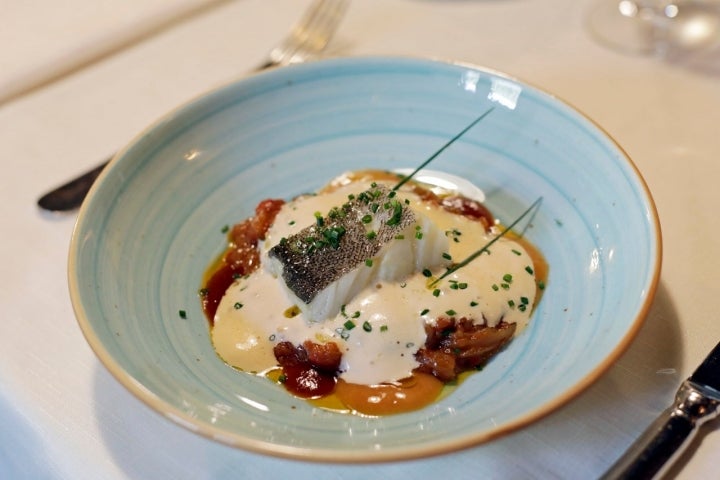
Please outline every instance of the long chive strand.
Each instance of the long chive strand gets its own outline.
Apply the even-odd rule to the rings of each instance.
[[[461,262],[446,270],[446,272],[431,283],[430,286],[433,286],[446,277],[456,271],[472,262],[476,258],[488,250],[488,248],[514,228],[520,221],[534,210],[538,209],[540,204],[542,201],[542,197],[540,197],[514,221],[508,226],[497,236],[492,239],[480,249],[474,252]],[[532,218],[534,218],[534,212]]]
[[[465,134],[465,133],[491,113],[494,107],[491,107],[467,126],[460,132],[451,139],[431,156],[417,167],[411,174],[403,178],[392,190],[396,191],[416,174],[437,157],[446,149],[457,140]]]

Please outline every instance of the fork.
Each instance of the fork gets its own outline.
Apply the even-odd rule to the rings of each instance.
[[[320,55],[325,49],[334,35],[349,5],[350,0],[314,0],[297,23],[283,40],[268,53],[267,59],[252,71],[258,71],[308,61]],[[38,199],[37,203],[40,208],[51,211],[70,211],[79,207],[96,179],[114,155],[101,164],[66,183],[48,192]]]

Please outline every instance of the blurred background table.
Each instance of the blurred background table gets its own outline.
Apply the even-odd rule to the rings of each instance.
[[[398,463],[362,465],[327,465],[283,460],[240,451],[201,438],[159,416],[124,390],[106,371],[88,347],[76,323],[66,288],[67,251],[76,214],[54,215],[39,211],[34,203],[40,193],[109,156],[162,114],[206,91],[239,78],[265,58],[268,49],[283,36],[304,10],[308,0],[259,0],[130,2],[143,11],[131,11],[128,3],[82,0],[62,2],[67,9],[92,13],[65,21],[51,0],[35,0],[32,7],[11,12],[28,27],[13,27],[13,38],[3,39],[3,49],[16,49],[0,72],[0,86],[14,84],[14,93],[0,103],[0,136],[4,173],[0,177],[2,232],[0,302],[5,313],[0,324],[0,478],[100,479],[340,478],[592,478],[599,477],[671,400],[680,383],[720,339],[720,324],[715,317],[717,259],[713,256],[720,233],[720,161],[720,50],[708,50],[669,61],[651,57],[623,55],[595,43],[585,27],[590,0],[354,0],[329,53],[344,56],[387,55],[419,56],[473,63],[497,69],[555,94],[592,118],[624,147],[645,177],[656,200],[664,235],[664,265],[658,292],[646,323],[635,342],[611,370],[575,401],[531,426],[494,442],[445,456]],[[716,420],[696,440],[669,475],[679,478],[714,478],[720,448],[720,424]],[[44,36],[39,46],[27,47],[38,34]],[[96,28],[78,28],[90,21]]]

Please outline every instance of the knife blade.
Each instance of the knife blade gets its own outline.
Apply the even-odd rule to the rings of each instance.
[[[56,188],[42,196],[37,203],[40,208],[54,212],[74,210],[80,206],[96,179],[108,163],[109,159],[78,177]]]
[[[676,394],[673,405],[667,409],[654,421],[628,450],[601,478],[607,480],[626,479],[653,479],[662,477],[688,446],[700,427],[720,414],[720,344],[719,342],[692,375],[682,383]]]

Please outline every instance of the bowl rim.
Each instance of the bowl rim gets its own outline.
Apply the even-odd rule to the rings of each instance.
[[[254,73],[199,94],[166,113],[139,132],[113,158],[94,183],[80,209],[73,230],[69,248],[67,273],[70,298],[78,324],[87,342],[102,364],[121,385],[152,410],[175,423],[201,436],[229,446],[274,457],[307,461],[343,464],[352,463],[374,463],[425,458],[470,448],[516,431],[549,415],[576,398],[605,374],[634,341],[647,317],[659,285],[663,252],[662,232],[656,205],[646,181],[635,163],[613,136],[588,115],[571,103],[529,82],[496,70],[469,62],[412,56],[383,56],[370,55],[347,58],[332,58]],[[89,206],[101,189],[105,179],[126,154],[149,133],[170,122],[184,112],[237,85],[268,75],[283,75],[287,69],[322,69],[351,64],[374,64],[383,62],[432,65],[442,68],[462,67],[518,83],[564,106],[586,121],[622,154],[622,162],[630,167],[648,207],[646,214],[654,245],[655,252],[650,262],[652,272],[643,301],[625,335],[602,360],[581,379],[561,394],[494,430],[464,436],[454,440],[407,448],[390,448],[371,451],[359,449],[355,452],[348,450],[340,451],[327,448],[289,446],[251,438],[225,430],[197,420],[149,392],[107,351],[92,325],[83,303],[77,267],[81,228],[87,220]]]

